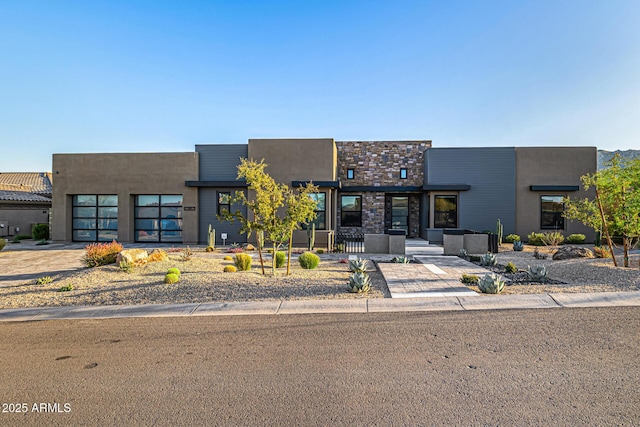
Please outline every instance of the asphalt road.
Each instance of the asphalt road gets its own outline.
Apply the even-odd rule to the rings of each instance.
[[[475,425],[640,425],[640,307],[614,307],[599,309],[521,310],[371,314],[115,319],[0,324],[0,358],[2,365],[0,396],[4,412],[0,413],[0,425]],[[15,414],[16,404],[28,411]]]

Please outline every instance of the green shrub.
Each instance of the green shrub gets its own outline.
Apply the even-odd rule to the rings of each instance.
[[[544,245],[551,246],[555,246],[559,245],[564,241],[564,237],[562,233],[555,231],[557,232],[547,232],[543,233],[542,241]]]
[[[65,292],[72,291],[74,289],[72,284],[68,284],[64,286],[63,286],[58,289],[58,292]]]
[[[476,284],[479,282],[479,278],[477,275],[471,274],[463,274],[461,279],[460,279],[462,283],[469,284]]]
[[[514,273],[518,271],[518,269],[514,263],[513,262],[509,262],[505,267],[505,271],[508,273]]]
[[[544,246],[543,240],[544,234],[542,233],[538,233],[532,232],[531,234],[527,235],[529,245],[530,244],[536,246]]]
[[[608,248],[599,246],[595,246],[594,249],[594,253],[597,258],[611,258],[611,252]]]
[[[46,224],[37,224],[33,227],[32,232],[32,236],[34,240],[47,240],[49,237],[49,226]]]
[[[6,239],[0,238],[0,251],[5,247],[7,243]]]
[[[236,272],[237,270],[235,266],[231,265],[228,265],[224,267],[223,271],[226,272]]]
[[[49,244],[47,240],[46,239],[42,239],[37,243],[35,244],[38,245],[47,245]]]
[[[53,282],[53,278],[49,276],[44,276],[39,278],[38,278],[35,283],[37,285],[43,285],[48,284]]]
[[[134,266],[133,263],[131,263],[123,259],[119,264],[119,269],[124,272],[127,273],[131,273],[133,269]]]
[[[316,252],[318,254],[324,254],[324,250],[322,249],[317,249]]]
[[[482,258],[481,256],[477,255],[469,255],[469,260],[472,262],[480,262]]]
[[[114,240],[110,243],[93,243],[86,246],[85,249],[86,253],[82,261],[89,268],[115,263],[116,259],[118,253],[123,250],[123,246]]]
[[[520,241],[521,239],[519,235],[515,234],[508,234],[504,239],[506,243],[512,243],[516,241]]]
[[[280,268],[284,266],[286,261],[286,256],[285,252],[281,251],[277,251],[279,252],[276,252],[276,260],[275,258],[276,264],[276,268]]]
[[[29,235],[17,235],[13,237],[12,243],[20,243],[21,241],[22,240],[31,239],[31,236]]]
[[[298,257],[299,265],[304,269],[315,269],[318,265],[321,259],[317,255],[311,252],[305,252]]]
[[[174,267],[173,268],[169,268],[167,271],[167,274],[176,274],[179,278],[181,275],[181,273],[179,269]]]
[[[572,244],[582,244],[586,240],[586,236],[583,234],[572,234],[567,237],[566,242]]]
[[[235,259],[234,263],[238,270],[243,271],[250,271],[252,262],[252,258],[249,254],[239,253],[235,255]]]
[[[171,284],[177,283],[179,281],[180,277],[179,275],[175,274],[167,273],[169,274],[166,274],[164,279],[164,283]]]

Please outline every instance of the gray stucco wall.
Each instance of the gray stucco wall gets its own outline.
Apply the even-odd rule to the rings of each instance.
[[[237,221],[233,223],[217,219],[217,193],[220,191],[225,191],[230,193],[232,197],[239,188],[199,188],[199,204],[200,208],[199,225],[199,244],[206,244],[208,237],[208,227],[210,223],[216,231],[216,245],[222,245],[221,233],[228,233],[226,244],[237,243],[243,243],[247,241],[246,236],[239,233],[240,224]],[[230,210],[234,211],[239,210],[245,215],[247,210],[244,206],[238,205],[232,205]]]
[[[470,190],[458,192],[458,227],[475,230],[495,230],[497,218],[501,220],[505,235],[515,232],[516,190],[515,149],[511,147],[493,147],[489,148],[433,148],[425,150],[425,170],[424,175],[426,184],[470,184]]]
[[[204,181],[209,180],[224,180],[231,181],[236,179],[237,175],[237,167],[240,163],[240,158],[247,158],[248,144],[216,144],[214,145],[196,145],[195,149],[199,156],[199,179]]]

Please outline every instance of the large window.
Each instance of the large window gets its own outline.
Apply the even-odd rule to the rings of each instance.
[[[564,210],[563,195],[541,195],[541,217],[540,227],[543,229],[547,229],[564,230],[564,219],[563,214]]]
[[[434,195],[434,228],[457,228],[457,195]]]
[[[72,227],[72,241],[99,242],[111,241],[117,239],[118,217],[118,199],[117,195],[74,195],[73,200]]]
[[[309,195],[316,203],[316,207],[315,211],[316,215],[316,219],[311,223],[315,223],[316,229],[321,230],[326,230],[326,192],[321,192],[319,193],[314,193]]]
[[[218,198],[217,203],[217,214],[222,215],[225,213],[230,213],[231,211],[230,205],[231,197],[230,192],[218,192],[217,194]]]
[[[343,195],[341,198],[341,226],[345,227],[349,226],[360,227],[362,226],[362,196],[358,195],[354,196],[349,196]]]
[[[138,195],[135,199],[135,240],[138,242],[169,242],[182,243],[182,207],[183,195]]]

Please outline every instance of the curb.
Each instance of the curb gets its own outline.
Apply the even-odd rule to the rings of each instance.
[[[593,307],[640,306],[640,290],[629,292],[567,293],[526,294],[493,296],[483,295],[471,297],[459,296],[449,296],[434,298],[410,298],[394,299],[386,298],[342,300],[311,300],[193,303],[181,304],[123,305],[4,309],[0,310],[0,322],[18,322],[52,320],[95,319],[154,317],[232,316],[237,315],[297,315],[301,314],[376,313],[429,311],[464,311],[518,309],[576,308]]]

